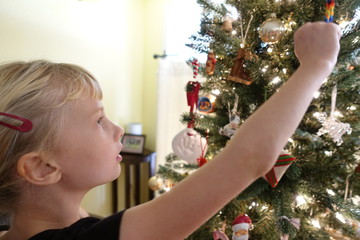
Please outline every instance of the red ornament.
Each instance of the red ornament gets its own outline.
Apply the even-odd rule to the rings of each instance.
[[[249,229],[251,228],[252,222],[249,216],[245,214],[237,216],[232,223],[233,237],[233,239],[236,239],[238,237],[242,237],[242,239],[246,239],[247,240],[249,235],[248,234]]]
[[[190,105],[190,112],[193,112],[194,108],[194,106],[195,104],[197,108],[198,106],[198,94],[201,86],[199,82],[195,81],[189,81],[187,84],[186,88],[187,90],[187,102],[189,107]]]

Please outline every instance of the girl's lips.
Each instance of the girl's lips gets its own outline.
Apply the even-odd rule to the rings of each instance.
[[[118,162],[121,162],[122,160],[122,156],[120,155],[119,154],[116,158],[117,163]]]

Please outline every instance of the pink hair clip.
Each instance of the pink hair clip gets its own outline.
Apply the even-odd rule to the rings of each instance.
[[[33,125],[31,120],[25,118],[10,114],[2,112],[0,112],[0,116],[1,115],[11,118],[16,119],[22,122],[23,123],[19,126],[15,126],[0,120],[0,125],[2,125],[9,128],[22,132],[27,132],[31,131]]]

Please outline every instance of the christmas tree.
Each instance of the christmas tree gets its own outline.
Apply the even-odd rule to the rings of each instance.
[[[360,185],[359,148],[360,34],[360,0],[338,0],[334,7],[334,1],[316,0],[228,0],[223,3],[214,3],[209,0],[197,0],[203,9],[200,30],[190,38],[188,46],[198,53],[208,54],[207,62],[199,62],[195,59],[190,59],[189,64],[194,70],[194,79],[187,84],[186,89],[190,111],[182,115],[182,121],[189,136],[200,136],[190,154],[178,148],[180,135],[174,137],[173,146],[174,153],[168,155],[166,164],[160,167],[156,178],[149,181],[153,188],[163,192],[195,171],[221,151],[227,143],[236,129],[289,78],[299,65],[293,50],[293,35],[296,29],[307,22],[320,21],[333,21],[341,26],[342,30],[341,48],[337,65],[312,102],[302,121],[282,152],[274,168],[247,188],[187,239],[205,240],[209,239],[232,239],[234,221],[239,215],[250,229],[245,229],[244,235],[250,239],[266,240],[277,239],[360,239]],[[205,75],[206,81],[200,83],[196,81],[197,74]],[[164,188],[159,183],[159,178],[166,183]]]

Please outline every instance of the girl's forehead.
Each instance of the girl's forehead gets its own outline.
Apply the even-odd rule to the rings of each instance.
[[[92,98],[82,98],[74,100],[70,102],[69,101],[70,109],[71,111],[80,112],[82,112],[86,114],[91,114],[101,112],[105,111],[104,110],[103,104],[101,100]]]

